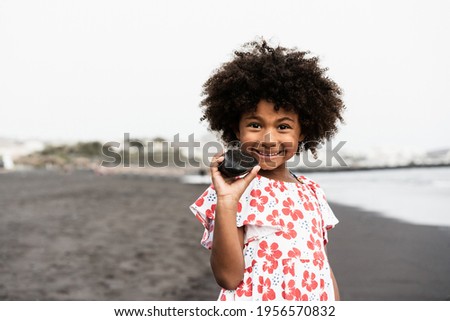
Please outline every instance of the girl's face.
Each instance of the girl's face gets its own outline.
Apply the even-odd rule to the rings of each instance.
[[[274,171],[273,174],[279,171],[280,176],[284,175],[286,171],[285,163],[294,156],[298,148],[298,144],[305,137],[301,133],[301,128],[298,115],[294,112],[290,112],[280,108],[277,112],[274,108],[274,103],[262,100],[258,103],[255,111],[243,114],[240,119],[238,132],[236,132],[236,136],[240,140],[242,149],[257,158],[262,171]]]

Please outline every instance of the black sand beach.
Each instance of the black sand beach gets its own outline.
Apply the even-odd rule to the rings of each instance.
[[[209,252],[198,244],[204,229],[187,208],[206,187],[205,185],[185,185],[172,181],[140,176],[97,176],[90,172],[76,172],[71,174],[37,171],[36,172],[0,174],[0,300],[216,300],[219,289],[212,276],[209,266]],[[328,253],[338,282],[343,300],[450,300],[450,229],[444,228],[410,225],[355,208],[332,204],[332,208],[341,222],[329,235]]]

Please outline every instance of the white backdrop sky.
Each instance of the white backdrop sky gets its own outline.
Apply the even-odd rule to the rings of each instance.
[[[163,137],[170,141],[177,132],[183,138],[194,132],[198,139],[207,133],[206,124],[199,123],[202,85],[214,69],[231,58],[231,53],[243,43],[262,36],[283,46],[309,50],[320,57],[323,66],[329,68],[329,74],[344,90],[347,109],[345,115],[346,123],[335,140],[347,140],[346,148],[355,150],[373,146],[385,146],[436,149],[450,146],[450,114],[449,110],[450,68],[449,58],[450,2],[444,1],[187,1],[116,1],[108,0],[0,1],[0,137],[20,139],[119,140],[126,131],[133,137]]]

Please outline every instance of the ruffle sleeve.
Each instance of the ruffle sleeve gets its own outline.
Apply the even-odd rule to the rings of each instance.
[[[212,183],[199,198],[189,207],[192,212],[205,228],[201,241],[201,245],[210,250],[212,246],[214,227],[215,211],[217,200],[217,196]]]
[[[315,194],[319,207],[320,214],[322,218],[322,222],[323,238],[325,246],[328,242],[328,230],[329,230],[335,227],[335,225],[339,223],[339,221],[336,217],[328,203],[324,192],[322,188],[316,183],[310,180],[308,184]]]

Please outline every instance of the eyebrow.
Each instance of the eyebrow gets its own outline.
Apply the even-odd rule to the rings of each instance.
[[[245,120],[250,120],[252,119],[261,120],[262,118],[256,115],[249,115],[242,118]],[[277,122],[288,121],[295,122],[292,118],[288,117],[283,117],[279,119],[277,119]]]
[[[295,122],[292,118],[288,117],[284,117],[280,119],[277,120],[281,122],[282,121],[288,121]]]

